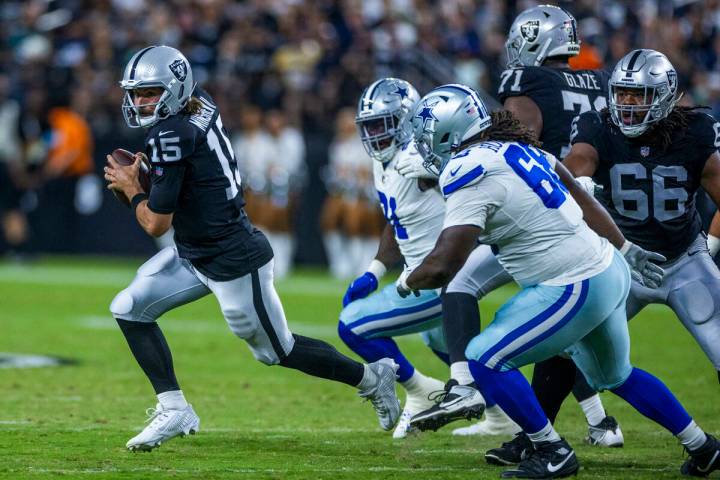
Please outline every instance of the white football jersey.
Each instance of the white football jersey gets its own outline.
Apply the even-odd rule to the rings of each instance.
[[[401,156],[418,156],[414,142],[410,142],[398,151],[390,162],[383,164],[374,160],[374,182],[383,212],[388,222],[394,227],[395,238],[408,266],[413,269],[418,266],[432,249],[442,228],[445,209],[443,197],[435,188],[421,190],[417,179],[404,178],[394,167]]]
[[[600,237],[584,223],[582,211],[554,172],[556,158],[551,154],[525,144],[492,141],[475,145],[455,155],[444,168],[440,178],[440,184],[446,200],[446,214],[443,228],[459,225],[475,225],[483,229],[479,239],[483,243],[493,245],[498,260],[508,273],[522,286],[539,284],[564,285],[583,280],[603,271],[612,262],[613,248],[606,239]]]

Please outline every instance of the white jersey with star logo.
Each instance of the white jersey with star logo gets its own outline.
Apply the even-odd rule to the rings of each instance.
[[[402,156],[419,156],[413,141],[398,150],[392,160],[385,164],[374,162],[374,182],[383,212],[388,222],[393,226],[397,243],[407,265],[411,268],[417,267],[432,249],[442,228],[445,209],[443,197],[436,188],[421,190],[418,179],[405,178],[396,171],[395,165]]]
[[[478,241],[493,246],[500,264],[522,286],[541,284],[559,286],[577,282],[599,273],[608,267],[613,257],[613,247],[589,228],[583,219],[583,212],[554,172],[556,158],[551,154],[527,145],[513,142],[491,142],[475,145],[455,155],[444,168],[440,178],[440,185],[446,200],[446,213],[443,228],[461,225],[474,225],[483,229]]]

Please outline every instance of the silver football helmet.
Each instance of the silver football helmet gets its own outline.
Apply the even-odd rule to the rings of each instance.
[[[609,81],[609,109],[612,120],[627,137],[636,137],[642,134],[654,123],[667,117],[680,99],[677,86],[677,73],[673,66],[664,54],[650,49],[638,49],[632,51],[622,58],[615,67]],[[635,90],[638,97],[642,96],[642,101],[637,103],[623,103],[619,90]]]
[[[425,168],[436,175],[440,174],[456,149],[464,142],[487,128],[491,125],[491,117],[487,108],[477,93],[470,87],[459,84],[448,84],[436,88],[423,97],[418,103],[410,117],[412,132],[418,151],[423,156]]]
[[[174,48],[167,46],[150,46],[138,52],[131,58],[126,67],[120,85],[125,91],[122,109],[126,121],[129,127],[134,128],[151,126],[161,120],[177,113],[182,110],[190,98],[195,87],[192,71],[189,62],[181,52]],[[132,91],[136,88],[161,87],[164,91],[157,103],[143,106],[154,106],[153,115],[141,115],[139,108],[134,105]]]
[[[391,160],[398,147],[411,136],[405,121],[406,117],[420,98],[416,89],[407,81],[395,78],[384,78],[374,82],[364,90],[359,101],[357,115],[355,120],[363,144],[369,156],[375,160],[385,162]]]
[[[514,68],[522,66],[540,66],[547,58],[557,56],[574,56],[579,54],[580,49],[575,18],[565,10],[559,7],[551,5],[541,5],[527,9],[518,15],[511,26],[505,46],[508,60],[507,68]]]

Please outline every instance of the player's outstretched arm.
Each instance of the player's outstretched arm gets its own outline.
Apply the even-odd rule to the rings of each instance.
[[[625,242],[625,238],[604,207],[579,184],[565,166],[561,163],[557,162],[555,168],[556,172],[565,186],[567,187],[569,192],[581,208],[583,212],[584,219],[590,228],[594,230],[597,234],[605,238],[613,244],[618,249],[622,248]]]
[[[656,288],[661,285],[664,274],[664,270],[653,262],[665,262],[665,257],[655,252],[647,251],[626,239],[604,207],[577,182],[573,176],[592,176],[595,172],[598,162],[598,154],[593,146],[585,143],[575,143],[563,163],[557,162],[555,168],[558,175],[582,210],[584,219],[588,225],[592,229],[599,235],[605,238],[622,253],[631,268],[633,277],[639,282],[651,288]]]
[[[702,172],[701,181],[702,188],[711,196],[716,206],[720,209],[720,156],[717,152],[713,152],[706,162]],[[708,245],[711,256],[715,256],[720,248],[720,210],[715,213],[708,232]]]
[[[388,222],[383,230],[380,240],[377,253],[375,257],[368,266],[365,272],[350,283],[343,298],[343,307],[344,307],[356,300],[364,298],[373,292],[378,288],[379,281],[385,273],[388,266],[392,266],[402,260],[402,256],[394,236],[394,229]]]
[[[446,285],[462,267],[472,251],[477,245],[477,240],[482,231],[480,227],[473,225],[456,225],[444,229],[439,236],[433,249],[418,267],[403,280],[404,285],[398,284],[398,291],[402,296],[401,288],[406,288],[405,295],[415,290],[440,288]]]

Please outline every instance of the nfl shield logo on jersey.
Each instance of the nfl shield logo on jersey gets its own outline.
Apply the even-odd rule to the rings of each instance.
[[[532,20],[523,24],[520,28],[522,36],[529,42],[534,42],[538,36],[539,30],[539,24],[540,24],[539,20]]]
[[[174,75],[180,82],[184,81],[187,75],[187,67],[185,63],[182,59],[178,59],[169,65],[170,70]]]
[[[644,157],[648,157],[650,153],[650,147],[648,146],[642,146],[640,149],[641,156]]]

